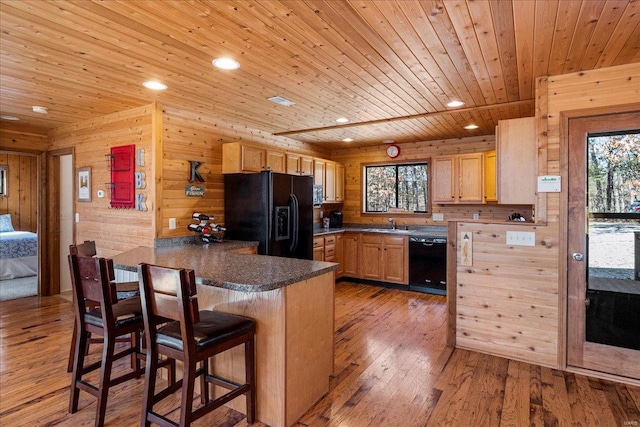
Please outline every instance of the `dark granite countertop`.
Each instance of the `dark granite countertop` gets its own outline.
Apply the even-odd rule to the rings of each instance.
[[[378,233],[387,234],[404,235],[416,237],[432,237],[447,238],[447,226],[417,226],[406,229],[402,225],[400,228],[393,230],[389,227],[381,226],[352,225],[341,228],[314,228],[314,236],[319,236],[338,233],[353,232]]]
[[[229,252],[234,249],[255,246],[256,242],[227,241],[222,243],[190,244],[162,247],[139,247],[120,254],[113,257],[114,267],[122,270],[137,271],[137,265],[142,262],[168,267],[193,269],[199,284],[214,286],[245,292],[259,292],[273,290],[336,270],[339,265],[334,263],[278,257],[259,255],[241,254]]]

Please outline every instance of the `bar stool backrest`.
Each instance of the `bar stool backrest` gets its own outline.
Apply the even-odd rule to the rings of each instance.
[[[75,254],[68,255],[73,289],[76,297],[75,301],[78,307],[77,310],[81,322],[84,323],[84,315],[88,310],[93,308],[98,305],[101,307],[102,316],[105,321],[113,320],[113,316],[111,306],[118,302],[115,286],[111,286],[109,278],[109,260],[102,258],[86,257]]]
[[[152,335],[151,340],[155,342],[155,333],[157,325],[164,323],[168,320],[180,321],[184,347],[187,351],[195,349],[195,344],[193,340],[193,325],[199,322],[199,309],[196,294],[197,292],[194,271],[189,269],[176,269],[156,266],[148,264],[140,264],[138,268],[139,278],[141,285],[141,295],[143,310],[143,315],[145,319],[145,329]]]
[[[95,241],[86,241],[80,244],[74,244],[70,245],[69,249],[71,254],[76,254],[80,256],[88,257],[92,257],[97,255],[96,244],[95,246]]]

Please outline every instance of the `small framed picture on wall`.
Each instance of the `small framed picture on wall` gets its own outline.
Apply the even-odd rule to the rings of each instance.
[[[91,202],[91,167],[87,167],[83,168],[78,168],[78,178],[77,182],[78,188],[78,196],[77,198],[78,202]]]

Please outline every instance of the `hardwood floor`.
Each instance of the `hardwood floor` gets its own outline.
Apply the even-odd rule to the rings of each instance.
[[[586,377],[473,352],[445,348],[445,297],[415,293],[340,281],[336,287],[336,330],[335,377],[331,380],[331,391],[297,422],[295,426],[335,426],[346,427],[375,426],[557,426],[571,425],[594,426],[640,426],[640,388]],[[72,331],[72,307],[68,300],[57,296],[0,302],[0,426],[16,426],[93,425],[96,399],[82,392],[79,412],[72,415],[68,413],[70,375],[66,371],[68,347]],[[133,380],[111,389],[106,418],[106,426],[137,426],[139,421],[143,380]],[[198,426],[246,426],[245,416],[230,409],[222,408],[194,424]],[[91,357],[99,356],[99,346],[93,346]],[[126,367],[126,360],[118,368]]]

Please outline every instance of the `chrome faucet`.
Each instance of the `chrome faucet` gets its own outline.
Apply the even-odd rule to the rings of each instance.
[[[392,225],[392,229],[394,230],[398,227],[396,227],[396,223],[394,218],[389,218],[388,220],[391,224]]]

